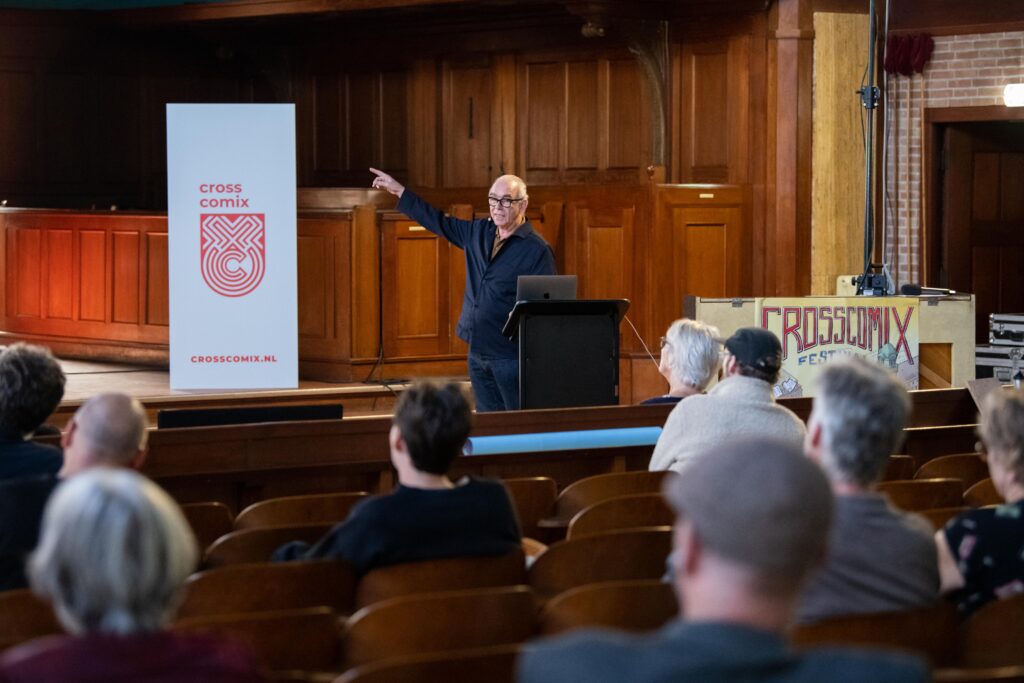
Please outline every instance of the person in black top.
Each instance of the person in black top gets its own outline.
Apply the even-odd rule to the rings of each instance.
[[[525,182],[517,176],[503,175],[495,180],[488,194],[490,217],[486,219],[461,220],[443,214],[385,172],[370,168],[374,174],[373,187],[383,189],[399,197],[397,209],[465,252],[466,266],[465,296],[455,334],[469,344],[468,367],[478,412],[519,409],[518,344],[504,337],[501,332],[516,299],[518,276],[523,275],[553,275],[556,271],[553,252],[525,215],[529,199]]]
[[[60,448],[31,442],[29,438],[57,408],[64,394],[65,377],[58,363],[49,350],[43,347],[18,343],[5,348],[0,354],[0,481],[54,475],[62,468],[63,458]]]
[[[521,544],[521,534],[518,519],[506,489],[500,482],[468,476],[456,483],[448,478],[447,471],[463,447],[471,429],[472,414],[464,394],[455,383],[442,386],[419,382],[404,392],[398,403],[389,436],[392,463],[398,474],[399,484],[391,494],[369,498],[354,508],[347,520],[337,525],[314,545],[296,541],[280,547],[272,556],[275,561],[322,559],[343,559],[352,564],[357,573],[362,574],[378,567],[422,560],[466,556],[499,555],[512,551]]]
[[[983,400],[979,428],[981,456],[986,458],[994,487],[1004,498],[1006,504],[996,507],[971,510],[951,520],[936,536],[939,553],[939,568],[943,592],[956,603],[961,616],[966,617],[988,602],[1024,594],[1024,393],[1018,391],[994,390]]]

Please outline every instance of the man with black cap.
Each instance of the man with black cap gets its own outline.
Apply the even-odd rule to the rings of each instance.
[[[926,663],[908,656],[834,649],[797,652],[787,645],[785,634],[804,580],[825,554],[834,501],[825,475],[793,445],[763,438],[724,444],[711,456],[697,459],[683,476],[666,479],[665,496],[676,512],[673,539],[672,576],[680,606],[680,616],[655,633],[639,636],[607,631],[585,631],[527,646],[519,660],[520,683],[540,683],[568,681],[652,683],[666,681],[710,683],[752,682],[779,683],[923,683],[929,679]]]
[[[700,454],[711,453],[727,440],[744,436],[777,438],[798,448],[802,446],[806,431],[804,424],[795,414],[775,402],[773,392],[781,367],[781,345],[773,333],[757,327],[746,327],[738,330],[724,342],[723,371],[725,378],[705,395],[693,396],[679,403],[670,414],[655,447],[649,469],[684,471]]]

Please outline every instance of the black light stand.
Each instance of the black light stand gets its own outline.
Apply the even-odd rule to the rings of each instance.
[[[858,91],[861,104],[866,111],[866,120],[864,124],[865,162],[864,256],[864,272],[856,281],[856,295],[882,296],[888,293],[889,281],[880,264],[872,264],[874,226],[873,184],[874,146],[873,138],[874,130],[874,113],[877,108],[880,97],[880,90],[875,84],[875,62],[877,38],[875,6],[875,0],[869,0],[869,40],[866,82]]]

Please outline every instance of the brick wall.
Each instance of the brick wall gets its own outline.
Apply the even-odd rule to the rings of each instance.
[[[926,108],[978,106],[1001,104],[1003,88],[1008,83],[1024,83],[1024,32],[937,36],[933,56],[923,73],[910,77],[896,76],[889,79],[886,96],[889,110],[887,154],[886,257],[898,284],[921,281],[922,212],[922,147],[923,115]]]

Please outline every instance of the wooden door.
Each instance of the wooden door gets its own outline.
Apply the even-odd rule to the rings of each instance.
[[[405,358],[440,355],[449,352],[449,305],[448,296],[450,251],[448,242],[409,220],[386,218],[383,222],[382,282],[383,332],[384,353],[387,358]]]
[[[1024,281],[1021,277],[1021,268],[1024,263],[1024,123],[985,122],[949,125],[944,132],[943,197],[940,247],[942,251],[940,278],[945,286],[958,291],[973,292],[976,296],[976,338],[979,343],[988,343],[988,316],[993,312],[1024,313]]]

